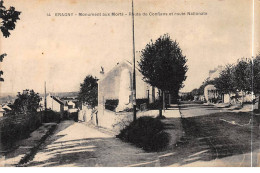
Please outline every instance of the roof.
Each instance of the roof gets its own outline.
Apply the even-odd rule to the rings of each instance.
[[[53,101],[54,100],[60,104],[63,105],[65,104],[60,100],[54,96],[51,96],[52,99],[53,97]]]
[[[70,105],[75,105],[75,103],[71,101],[68,101],[67,104]]]
[[[4,105],[2,108],[4,109],[11,110],[12,110],[8,105]]]
[[[129,61],[125,59],[123,61],[119,62],[110,70],[106,73],[103,74],[105,75],[101,78],[100,78],[98,82],[102,81],[104,79],[109,75],[110,75],[111,71],[112,72],[117,68],[123,65],[124,64],[125,64],[132,68],[132,63]],[[136,75],[142,75],[137,67],[138,66],[135,67],[136,71]]]
[[[0,108],[0,112],[5,112],[4,108],[3,110],[1,106]]]
[[[214,85],[210,84],[210,85],[205,86],[204,90],[216,90],[216,87]]]

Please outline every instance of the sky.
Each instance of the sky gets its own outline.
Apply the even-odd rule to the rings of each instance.
[[[78,91],[81,83],[88,74],[98,76],[102,65],[107,73],[118,62],[125,60],[132,61],[133,54],[132,37],[132,17],[127,15],[123,16],[75,16],[79,13],[110,13],[114,12],[128,14],[131,10],[131,0],[109,0],[105,1],[97,0],[9,0],[4,2],[5,6],[15,6],[16,10],[21,11],[20,19],[17,23],[16,29],[12,31],[9,38],[0,37],[0,53],[7,53],[8,55],[1,64],[1,68],[4,72],[4,82],[0,84],[0,93],[15,93],[24,89],[33,89],[38,92],[44,92],[44,80],[47,84],[47,92],[59,92]],[[209,71],[220,65],[224,65],[228,63],[235,63],[239,58],[252,56],[252,0],[246,0],[148,0],[134,0],[134,9],[136,13],[148,13],[148,16],[135,16],[135,46],[136,52],[144,49],[146,44],[164,34],[168,33],[172,39],[177,41],[183,53],[188,60],[187,64],[189,68],[182,92],[189,91],[199,86],[208,76]],[[149,16],[150,12],[172,13],[179,12],[206,12],[208,15],[182,16]],[[73,13],[73,16],[55,16],[55,13]],[[136,53],[137,62],[140,54]],[[258,8],[260,1],[256,0]],[[256,49],[260,50],[257,43]],[[47,16],[48,12],[52,16]]]

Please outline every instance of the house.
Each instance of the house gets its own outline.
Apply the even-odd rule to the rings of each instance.
[[[12,111],[12,108],[10,107],[11,106],[6,104],[2,106],[2,110],[3,108],[5,112],[8,113]]]
[[[69,109],[74,109],[75,107],[75,103],[70,100],[70,101],[67,102],[68,108]]]
[[[76,112],[74,111],[79,109],[76,109],[80,106],[78,105],[79,103],[78,99],[75,97],[64,97],[60,99],[64,104],[64,111],[66,111],[71,112],[69,111]]]
[[[98,116],[94,118],[96,118],[97,125],[103,126],[109,128],[113,128],[112,125],[120,121],[121,117],[128,116],[126,115],[130,113],[124,113],[132,108],[132,64],[127,61],[122,61],[109,71],[110,72],[105,73],[102,70],[102,75],[98,82]],[[140,105],[144,105],[147,103],[153,103],[158,97],[158,89],[151,86],[147,83],[143,81],[143,77],[141,73],[140,73],[137,68],[136,73],[136,95],[137,109],[140,109]]]
[[[116,108],[116,112],[118,112],[122,111],[127,108],[131,108],[132,106],[132,65],[130,62],[126,61],[121,61],[123,62],[119,63],[111,70],[106,74],[102,74],[104,75],[99,79],[98,84],[98,105],[99,109],[104,107],[107,100],[118,100],[118,105]],[[148,103],[153,103],[157,98],[158,100],[158,89],[150,86],[149,84],[143,81],[143,77],[141,73],[137,70],[136,71],[136,99],[147,99]]]
[[[1,105],[0,108],[0,117],[3,117],[5,113],[5,111],[2,107]]]
[[[67,101],[63,101],[65,100],[61,101],[64,103],[64,111],[68,111],[69,108],[68,107]]]
[[[212,103],[212,102],[216,102],[216,101],[219,97],[220,95],[218,91],[214,85],[210,84],[208,85],[206,85],[204,89],[204,96],[206,101]]]
[[[50,109],[56,112],[58,112],[63,113],[64,111],[64,104],[58,97],[52,96],[49,94],[46,98],[46,105],[47,109]],[[44,109],[44,97],[41,102],[41,105]]]
[[[255,95],[252,93],[245,92],[239,91],[241,92],[237,91],[236,93],[233,92],[228,94],[226,93],[221,93],[220,90],[219,92],[215,86],[210,84],[210,85],[205,86],[204,91],[204,93],[205,101],[213,103],[212,102],[222,101],[222,103],[234,103],[238,102],[242,103],[247,102],[251,102],[255,99]],[[224,69],[223,66],[219,66],[213,70],[210,70],[208,79],[211,80],[213,80],[218,77],[223,69]]]

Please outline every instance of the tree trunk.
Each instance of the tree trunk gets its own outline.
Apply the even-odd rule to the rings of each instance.
[[[242,100],[241,105],[243,108],[244,98],[244,92],[242,90]]]
[[[162,117],[162,108],[160,108],[159,111],[159,117]]]
[[[163,96],[163,110],[165,113],[165,91],[162,92]]]
[[[152,103],[156,102],[155,101],[155,89],[152,85]]]
[[[169,92],[169,107],[171,104],[171,94]]]
[[[229,103],[231,106],[231,93],[229,91]]]
[[[159,93],[160,101],[161,106],[159,106],[159,117],[162,117],[162,111],[163,103],[162,98],[162,94],[161,89]]]
[[[258,110],[260,113],[260,93],[258,96]]]

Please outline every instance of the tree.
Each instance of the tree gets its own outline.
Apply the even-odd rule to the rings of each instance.
[[[199,89],[196,88],[194,89],[190,92],[192,97],[194,98],[192,100],[198,99],[199,93]]]
[[[92,107],[93,109],[98,103],[98,82],[97,84],[98,79],[97,78],[92,76],[93,75],[88,75],[84,80],[84,82],[80,84],[80,91],[78,95],[79,100],[84,103],[86,103]]]
[[[3,75],[3,71],[1,69],[0,71],[0,82],[3,82],[4,80],[1,76]],[[3,53],[5,54],[0,55],[0,62],[2,62],[4,58],[7,54]]]
[[[254,94],[258,94],[259,99],[258,100],[258,109],[260,112],[260,52],[253,60],[253,92]]]
[[[229,97],[232,92],[236,93],[234,78],[234,69],[235,69],[234,65],[230,64],[229,64],[227,65],[226,65],[225,69],[221,71],[221,72],[219,77],[215,79],[215,86],[221,93],[225,94],[229,94]]]
[[[144,75],[143,80],[153,86],[156,87],[162,91],[163,95],[165,91],[169,91],[171,94],[176,95],[183,86],[183,83],[186,79],[186,73],[188,69],[186,64],[187,60],[186,61],[186,56],[183,56],[182,51],[179,46],[177,42],[172,40],[167,33],[159,38],[154,42],[151,40],[141,52],[141,57],[140,62],[138,62],[139,67],[140,67],[139,71]],[[162,114],[160,108],[160,117]]]
[[[24,114],[28,114],[37,112],[37,109],[40,108],[40,103],[41,99],[39,95],[39,93],[35,93],[34,90],[30,90],[30,92],[27,88],[27,90],[24,90],[22,94],[19,92],[13,106],[14,110],[14,111],[16,114],[20,113]]]
[[[14,30],[16,25],[17,20],[20,20],[19,15],[22,13],[20,12],[15,10],[15,7],[9,7],[9,9],[5,9],[7,8],[2,4],[4,3],[3,0],[0,0],[0,17],[1,21],[0,28],[4,37],[9,37],[10,35],[10,30]]]
[[[246,92],[250,92],[250,94],[253,90],[252,85],[252,77],[253,75],[252,64],[251,60],[246,58],[245,60],[244,58],[239,61],[238,62],[234,68],[234,89],[237,91],[241,91],[242,93],[242,100],[241,104],[243,104],[244,100],[244,93]]]
[[[3,0],[0,0],[0,29],[4,37],[6,37],[6,38],[10,36],[10,30],[14,30],[16,25],[15,24],[17,21],[18,20],[20,19],[19,16],[21,13],[21,12],[16,11],[14,7],[9,7],[9,9],[5,9],[7,8],[3,5]],[[5,53],[0,55],[0,62],[2,62],[4,57],[8,54]],[[0,71],[0,82],[2,81],[3,83],[4,79],[1,76],[3,75],[3,71]]]

